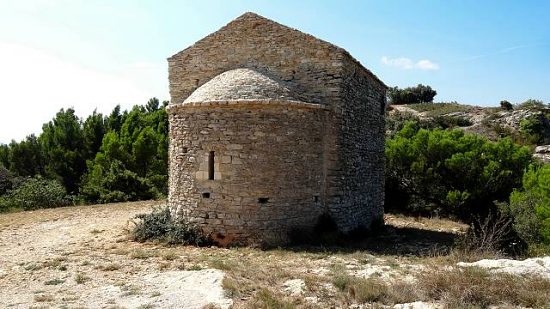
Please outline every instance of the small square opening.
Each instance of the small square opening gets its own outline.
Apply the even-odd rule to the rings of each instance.
[[[258,198],[258,203],[263,204],[265,204],[269,202],[269,198],[267,197],[262,197]]]
[[[210,198],[210,193],[208,192],[204,192],[203,194],[202,192],[202,197],[205,198]]]

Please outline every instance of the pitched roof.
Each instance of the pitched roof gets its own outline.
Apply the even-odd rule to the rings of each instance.
[[[382,85],[387,88],[387,85],[382,81],[373,73],[365,67],[346,50],[338,46],[301,31],[281,24],[252,12],[246,12],[230,22],[218,30],[201,39],[190,46],[168,58],[169,59],[173,59],[184,54],[189,50],[198,45],[211,39],[218,33],[230,28],[234,24],[245,22],[250,22],[250,26],[254,28],[256,23],[260,20],[265,23],[270,23],[278,26],[288,31],[296,32],[310,39],[312,39],[319,44],[327,48],[334,49],[348,56],[352,61],[356,63],[372,76],[376,80]]]

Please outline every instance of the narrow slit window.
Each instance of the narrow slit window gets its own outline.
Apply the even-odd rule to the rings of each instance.
[[[209,171],[208,175],[209,175],[208,179],[210,180],[214,180],[215,171],[214,169],[214,165],[215,155],[214,151],[210,151],[209,155],[208,164],[208,171]]]

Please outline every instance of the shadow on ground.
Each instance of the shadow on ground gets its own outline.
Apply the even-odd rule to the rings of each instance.
[[[317,241],[301,243],[297,245],[290,246],[285,249],[297,252],[349,252],[349,253],[361,251],[375,255],[396,255],[417,256],[442,255],[448,254],[460,235],[443,231],[436,231],[410,227],[405,227],[383,226],[385,227],[374,233],[365,232],[351,237],[331,235],[322,236]]]

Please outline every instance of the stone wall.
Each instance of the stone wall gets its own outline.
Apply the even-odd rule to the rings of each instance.
[[[314,37],[279,24],[252,13],[247,13],[236,19],[218,31],[197,42],[192,46],[169,58],[169,71],[171,102],[175,104],[183,102],[194,90],[214,77],[226,71],[237,68],[248,67],[263,71],[285,82],[301,95],[298,99],[305,102],[328,104],[339,98],[341,80],[338,74],[341,70],[343,50],[331,44],[321,41]]]
[[[275,243],[285,243],[289,231],[294,227],[311,227],[324,210],[320,199],[323,160],[322,131],[326,111],[321,105],[292,102],[261,102],[244,101],[240,102],[215,102],[174,105],[169,108],[170,130],[170,191],[169,202],[176,214],[200,225],[222,244],[239,242],[248,243],[260,242]],[[214,151],[215,180],[208,180],[208,158],[210,151]]]
[[[377,80],[354,59],[347,54],[342,63],[342,71],[341,100],[336,101],[332,108],[332,123],[336,130],[334,134],[336,138],[335,149],[337,159],[327,178],[329,194],[327,200],[329,210],[341,230],[348,231],[362,227],[369,227],[373,221],[383,221],[384,187],[384,167],[385,163],[384,146],[384,137],[386,94],[386,86]]]

